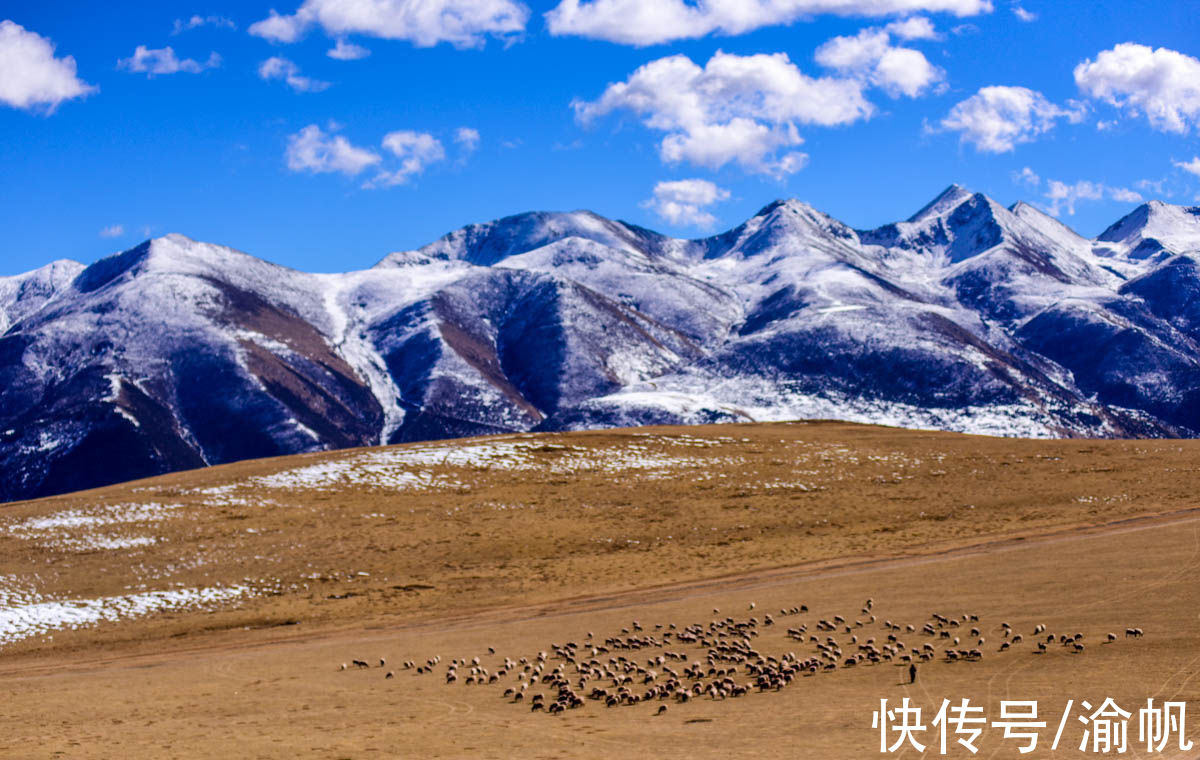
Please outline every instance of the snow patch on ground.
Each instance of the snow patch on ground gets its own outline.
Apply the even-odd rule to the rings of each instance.
[[[679,436],[640,436],[641,440],[616,446],[586,448],[519,441],[490,441],[468,444],[439,444],[370,452],[248,479],[244,485],[284,490],[334,489],[341,486],[372,487],[393,490],[443,490],[469,487],[469,479],[433,472],[430,468],[455,468],[473,471],[533,471],[567,475],[584,472],[619,473],[636,471],[643,477],[655,478],[670,477],[682,470],[736,463],[741,459],[699,457],[686,449],[706,448],[732,442],[732,438],[706,439],[683,435]],[[680,451],[663,450],[677,447]]]
[[[103,550],[123,550],[148,546],[158,543],[159,538],[145,535],[133,536],[96,531],[100,529],[161,521],[181,505],[150,502],[97,506],[64,510],[38,517],[33,517],[5,524],[0,521],[0,531],[23,540],[33,541],[42,547],[75,552]]]
[[[30,518],[13,523],[7,527],[8,532],[16,534],[65,529],[71,529],[129,523],[155,521],[165,519],[168,513],[183,506],[178,504],[134,503],[79,509],[71,509],[53,513],[42,517]]]
[[[28,638],[64,629],[73,630],[103,622],[114,622],[164,611],[198,607],[229,602],[249,593],[249,589],[241,586],[222,588],[196,588],[161,591],[88,599],[25,602],[13,596],[7,596],[0,584],[0,647]],[[7,576],[0,576],[1,584]]]

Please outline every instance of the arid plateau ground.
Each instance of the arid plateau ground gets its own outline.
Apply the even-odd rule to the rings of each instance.
[[[1083,700],[1096,708],[1108,697],[1131,714],[1125,757],[1200,757],[1200,441],[1015,440],[831,423],[780,423],[509,436],[337,452],[240,463],[30,502],[0,505],[0,758],[844,758],[941,756],[932,719],[945,698],[982,707],[988,720],[999,720],[1000,700],[1037,700],[1046,727],[1029,755],[991,726],[977,739],[978,757],[1081,757]],[[925,755],[910,746],[882,755],[872,712],[906,698],[923,710]],[[1138,739],[1138,711],[1149,698],[1186,702],[1188,752],[1173,738],[1153,754]],[[543,677],[558,668],[584,705],[553,714],[532,708],[536,692],[552,704],[560,690],[546,681],[528,685],[519,702],[503,692],[528,683],[544,651]],[[672,679],[703,693],[608,707],[592,690],[619,692],[611,673],[631,676],[625,688],[638,697]],[[799,665],[787,685],[713,697],[709,686],[755,684],[755,658]],[[911,685],[902,654],[933,649]],[[610,673],[579,686],[578,665],[593,662]],[[1073,706],[1056,750],[1049,749],[1069,700]],[[951,734],[947,757],[973,757]],[[468,683],[476,656],[484,683]],[[982,654],[949,660],[947,649]],[[682,675],[699,662],[703,676]]]

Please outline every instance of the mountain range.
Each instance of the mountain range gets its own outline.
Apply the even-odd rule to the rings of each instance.
[[[30,498],[211,464],[326,449],[495,433],[676,423],[825,418],[1018,437],[1197,437],[1200,429],[1200,210],[1153,201],[1139,207],[1091,240],[1027,203],[1004,205],[953,185],[906,221],[858,231],[798,200],[776,201],[730,231],[702,239],[677,239],[585,211],[523,214],[462,228],[418,250],[392,253],[368,270],[336,274],[299,273],[232,249],[170,234],[88,265],[66,260],[0,280],[0,500]]]

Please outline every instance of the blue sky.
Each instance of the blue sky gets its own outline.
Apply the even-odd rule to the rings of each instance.
[[[233,247],[308,272],[369,267],[389,252],[420,246],[459,226],[523,211],[584,208],[680,236],[697,236],[735,226],[774,198],[796,197],[858,228],[906,218],[952,181],[1008,203],[1023,199],[1052,211],[1078,231],[1092,236],[1145,199],[1194,205],[1200,192],[1200,26],[1192,3],[1063,2],[991,0],[559,0],[275,0],[265,3],[201,0],[108,4],[16,1],[0,8],[0,252],[0,276],[26,271],[62,257],[88,262],[170,231]]]

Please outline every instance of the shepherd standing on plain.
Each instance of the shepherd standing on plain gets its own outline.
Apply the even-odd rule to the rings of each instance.
[[[910,683],[915,683],[917,675],[917,668],[914,662],[913,664],[910,664],[909,671],[910,679]]]

